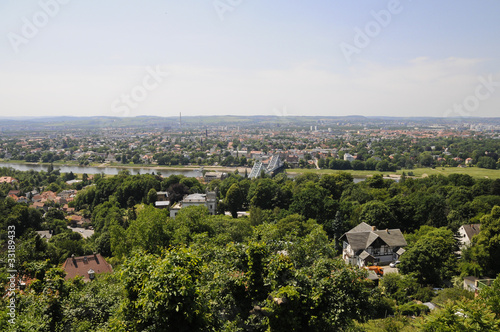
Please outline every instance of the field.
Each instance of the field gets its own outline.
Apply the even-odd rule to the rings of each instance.
[[[310,172],[318,174],[336,174],[340,172],[347,172],[351,174],[355,177],[367,177],[376,174],[383,174],[384,176],[397,175],[402,175],[403,172],[407,173],[412,172],[415,177],[423,177],[435,174],[441,174],[446,176],[452,174],[467,174],[475,178],[485,178],[496,179],[500,178],[500,170],[494,170],[475,167],[460,168],[456,167],[436,167],[435,169],[429,168],[416,168],[412,170],[399,170],[396,172],[363,171],[346,170],[346,171],[333,170],[325,169],[327,170],[309,169],[293,169],[287,170],[288,173],[295,174],[301,174]]]

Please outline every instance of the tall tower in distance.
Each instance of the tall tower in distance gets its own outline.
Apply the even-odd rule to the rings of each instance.
[[[182,118],[181,113],[180,111],[179,120],[179,128],[182,128]]]

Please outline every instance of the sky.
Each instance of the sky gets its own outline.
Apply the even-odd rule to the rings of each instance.
[[[0,0],[0,117],[19,116],[177,116],[181,111],[183,116],[215,115],[336,116],[351,115],[417,117],[500,117],[500,19],[500,2],[495,0],[388,1],[370,0],[286,0],[105,0]]]

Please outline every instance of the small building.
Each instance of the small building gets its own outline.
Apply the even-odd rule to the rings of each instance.
[[[168,192],[164,191],[159,191],[161,192],[157,192],[157,199],[155,202],[155,207],[160,209],[168,207],[170,204],[170,202],[168,198]]]
[[[470,246],[473,237],[479,234],[481,228],[481,224],[470,224],[468,225],[463,225],[459,228],[458,232],[459,234],[460,248],[463,249],[468,246]]]
[[[32,208],[37,209],[43,209],[44,211],[48,211],[48,207],[44,204],[46,203],[41,202],[37,201],[39,202],[35,202],[29,206]]]
[[[405,251],[404,248],[407,244],[402,233],[399,229],[395,229],[377,230],[375,226],[371,226],[363,222],[346,233],[340,238],[343,242],[343,258],[346,263],[362,267],[374,264],[383,265],[389,264],[392,261],[398,260]]]
[[[204,205],[208,208],[210,215],[215,215],[217,208],[217,196],[216,192],[208,192],[205,194],[193,194],[185,196],[182,201],[175,204],[170,208],[170,217],[175,218],[178,213],[182,208],[190,206],[197,206]]]
[[[112,273],[113,271],[111,265],[107,263],[105,259],[99,254],[94,253],[93,255],[90,255],[78,257],[72,256],[71,258],[67,258],[63,265],[63,269],[66,273],[65,279],[67,280],[75,278],[77,276],[82,276],[85,282],[88,282],[94,279],[96,275],[104,273]]]
[[[66,216],[66,219],[70,222],[70,226],[75,227],[82,227],[83,225],[91,223],[91,220],[79,215],[69,215],[71,216]]]
[[[52,230],[47,230],[45,231],[37,231],[37,232],[39,235],[41,239],[45,239],[48,242],[52,236]]]
[[[0,177],[0,183],[4,183],[13,184],[17,182],[18,182],[18,180],[12,177],[5,176],[1,176],[3,177]]]
[[[207,183],[208,183],[214,180],[222,180],[226,178],[227,177],[227,173],[221,172],[206,172],[204,176],[204,182]]]
[[[355,157],[348,153],[345,153],[344,156],[344,160],[347,161],[351,162],[355,160]]]

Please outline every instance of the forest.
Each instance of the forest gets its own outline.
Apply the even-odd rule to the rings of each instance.
[[[350,173],[321,174],[306,173],[290,179],[284,172],[272,178],[264,176],[251,180],[238,173],[204,184],[198,179],[175,175],[165,178],[158,174],[132,175],[126,170],[114,177],[81,175],[82,183],[67,185],[66,181],[77,176],[51,169],[47,172],[23,172],[1,167],[0,176],[16,177],[18,184],[0,184],[0,205],[1,281],[6,294],[0,302],[0,329],[4,331],[499,331],[500,321],[500,179],[475,178],[462,174],[413,178],[403,175],[399,181],[384,179],[380,173],[355,184]],[[342,235],[363,221],[379,229],[401,229],[408,245],[398,264],[398,272],[384,275],[377,284],[367,278],[368,271],[345,263],[342,259]],[[87,239],[67,228],[66,214],[57,203],[46,211],[32,208],[26,203],[17,203],[7,195],[13,189],[25,194],[34,188],[58,192],[71,188],[79,190],[77,196],[68,205],[90,220],[95,234]],[[62,264],[68,257],[88,255],[98,252],[113,266],[113,273],[97,275],[90,283],[79,277],[66,281]],[[175,218],[170,218],[169,210],[154,208],[158,192],[167,191],[172,205],[191,193],[217,191],[219,202],[216,215],[210,215],[206,206],[183,207]],[[25,289],[17,289],[8,296],[11,273],[7,264],[11,247],[15,248],[16,277],[28,280]],[[457,232],[461,225],[480,224],[481,228],[469,247],[461,248]],[[462,287],[464,278],[471,276],[494,279],[491,285],[480,290],[477,296]],[[36,232],[49,229],[53,236],[47,241]],[[8,305],[15,296],[15,319]],[[430,311],[425,302],[436,303],[437,309]],[[237,218],[239,211],[248,211],[248,216]]]

